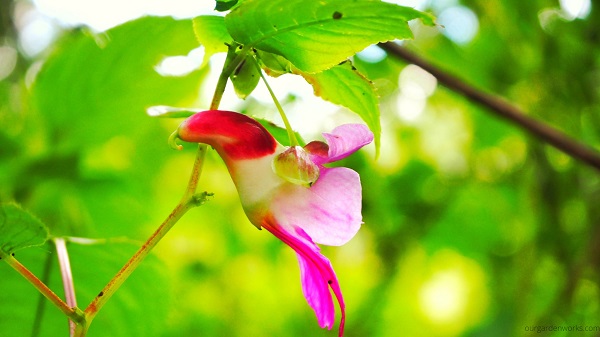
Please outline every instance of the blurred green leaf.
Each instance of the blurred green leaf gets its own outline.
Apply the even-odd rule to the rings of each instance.
[[[158,106],[153,106],[148,108],[147,111],[148,115],[152,117],[173,118],[186,118],[198,112],[198,110],[192,110],[188,108],[182,108],[160,105]]]
[[[193,30],[191,20],[178,20],[162,17],[145,17],[127,23],[95,36],[79,31],[68,35],[56,46],[54,52],[44,64],[34,84],[32,99],[40,113],[53,128],[60,145],[70,147],[87,145],[104,141],[118,134],[136,135],[143,134],[146,129],[135,126],[144,124],[146,107],[156,105],[189,106],[197,97],[202,73],[197,71],[181,77],[159,75],[155,68],[165,56],[185,55],[198,46]]]
[[[278,126],[271,122],[267,120],[259,118],[253,117],[253,119],[257,120],[279,143],[285,146],[289,146],[290,142],[288,134],[286,129]],[[295,132],[296,139],[298,140],[301,146],[305,146],[305,142],[299,133]]]
[[[48,238],[49,233],[47,227],[38,219],[28,212],[24,210],[18,205],[13,203],[0,205],[0,256],[4,256],[9,255],[20,249],[28,247],[42,245]]]
[[[164,265],[151,254],[120,288],[94,320],[87,336],[161,336],[161,332],[168,322],[166,316],[171,302],[170,289],[167,285],[168,277],[164,270]],[[136,250],[140,244],[110,240],[108,242],[93,244],[77,244],[70,242],[68,246],[78,305],[84,309]],[[0,329],[3,337],[30,336],[39,296],[35,289],[7,266],[0,264],[0,290],[0,304]],[[45,263],[51,263],[51,274],[47,284],[55,291],[62,289],[62,283],[53,251],[49,247],[42,249],[29,249],[19,254],[19,260],[29,268],[35,275],[42,275]],[[40,337],[68,336],[68,325],[65,316],[44,299],[45,310],[41,322],[41,330]]]
[[[360,116],[375,135],[375,145],[377,152],[379,151],[381,130],[380,121],[380,115],[378,103],[378,97],[372,82],[359,73],[349,60],[327,70],[314,74],[299,72],[313,87],[315,95],[319,96],[328,101],[346,107]]]
[[[372,44],[395,39],[405,39],[414,37],[406,21],[419,18],[426,24],[433,25],[433,17],[413,9],[375,0],[352,1],[336,0],[313,2],[309,5],[303,0],[276,0],[267,2],[255,0],[246,0],[225,16],[225,23],[230,34],[239,43],[284,56],[292,62],[299,69],[306,72],[317,72],[330,68]]]
[[[197,40],[205,49],[203,64],[207,63],[210,57],[216,53],[227,52],[228,49],[227,44],[231,44],[233,42],[233,38],[229,34],[225,26],[224,17],[220,16],[200,16],[193,19],[193,26],[195,35]]]

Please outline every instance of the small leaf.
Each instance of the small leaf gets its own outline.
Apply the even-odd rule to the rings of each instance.
[[[233,42],[233,38],[229,34],[225,26],[224,19],[222,16],[210,16],[199,16],[193,19],[193,28],[197,40],[205,49],[205,53],[203,63],[204,66],[213,54],[224,52],[228,50],[227,44],[231,44]]]
[[[38,219],[28,212],[24,210],[18,205],[13,203],[0,205],[0,256],[10,255],[17,250],[28,247],[42,245],[48,238],[49,233],[47,227]]]
[[[313,86],[315,95],[335,104],[343,106],[358,114],[365,122],[374,134],[376,151],[379,152],[381,130],[380,121],[380,115],[376,90],[372,82],[359,73],[349,60],[334,67],[319,73],[313,74],[302,72],[296,72],[302,76]]]
[[[257,121],[281,144],[285,146],[289,146],[290,144],[288,134],[286,129],[278,126],[268,120],[254,117],[252,118]],[[298,140],[300,145],[303,146],[305,145],[305,141],[302,138],[299,133],[295,132],[296,139]]]
[[[153,106],[149,107],[146,111],[150,117],[173,118],[186,118],[191,116],[201,110],[194,110],[187,108],[182,108],[160,105],[158,106]]]
[[[236,93],[239,98],[244,99],[251,94],[256,87],[260,79],[260,75],[256,66],[252,55],[248,55],[235,70],[230,77]]]
[[[305,72],[318,72],[329,68],[341,62],[370,45],[395,39],[406,39],[414,37],[407,22],[413,19],[421,19],[425,24],[433,25],[433,17],[414,9],[376,0],[349,1],[345,0],[328,0],[309,2],[302,0],[274,0],[270,1],[246,0],[231,11],[224,19],[228,31],[237,42],[265,51],[281,55],[291,61],[296,67]]]
[[[238,0],[216,0],[215,10],[221,12],[229,10],[238,3]]]
[[[269,76],[276,77],[288,73],[292,73],[292,66],[290,61],[279,55],[258,50],[257,52],[257,56],[261,66]]]

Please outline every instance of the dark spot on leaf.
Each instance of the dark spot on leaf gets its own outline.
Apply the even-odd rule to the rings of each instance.
[[[332,284],[334,282],[332,280],[328,280],[328,284]]]
[[[341,12],[335,11],[332,16],[333,19],[336,20],[341,19],[343,15]]]
[[[104,294],[102,290],[98,295],[98,297],[102,297]]]

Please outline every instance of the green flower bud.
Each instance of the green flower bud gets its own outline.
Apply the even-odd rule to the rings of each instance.
[[[282,153],[276,156],[273,161],[272,164],[273,171],[282,178],[294,184],[310,187],[319,178],[319,167],[312,162],[308,153],[301,146],[292,146]]]

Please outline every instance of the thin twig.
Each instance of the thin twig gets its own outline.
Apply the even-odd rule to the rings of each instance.
[[[56,238],[52,241],[54,241],[61,274],[61,279],[62,279],[66,302],[69,307],[73,308],[77,307],[77,303],[76,298],[73,280],[69,257],[66,245],[66,242],[64,238]],[[73,337],[74,336],[76,324],[72,320],[68,320],[69,326],[70,336]]]
[[[75,309],[70,307],[59,297],[45,284],[40,280],[30,271],[11,255],[3,255],[2,258],[4,260],[14,269],[25,278],[41,293],[57,307],[57,308],[71,319],[77,321],[81,321],[82,317]]]
[[[402,59],[418,66],[430,73],[442,84],[448,88],[485,107],[491,112],[513,123],[542,140],[562,151],[566,154],[583,162],[590,166],[600,170],[600,153],[594,149],[573,139],[552,126],[527,116],[524,112],[500,97],[486,93],[468,84],[462,80],[440,69],[413,53],[395,43],[388,42],[379,44],[381,48],[396,58]]]

